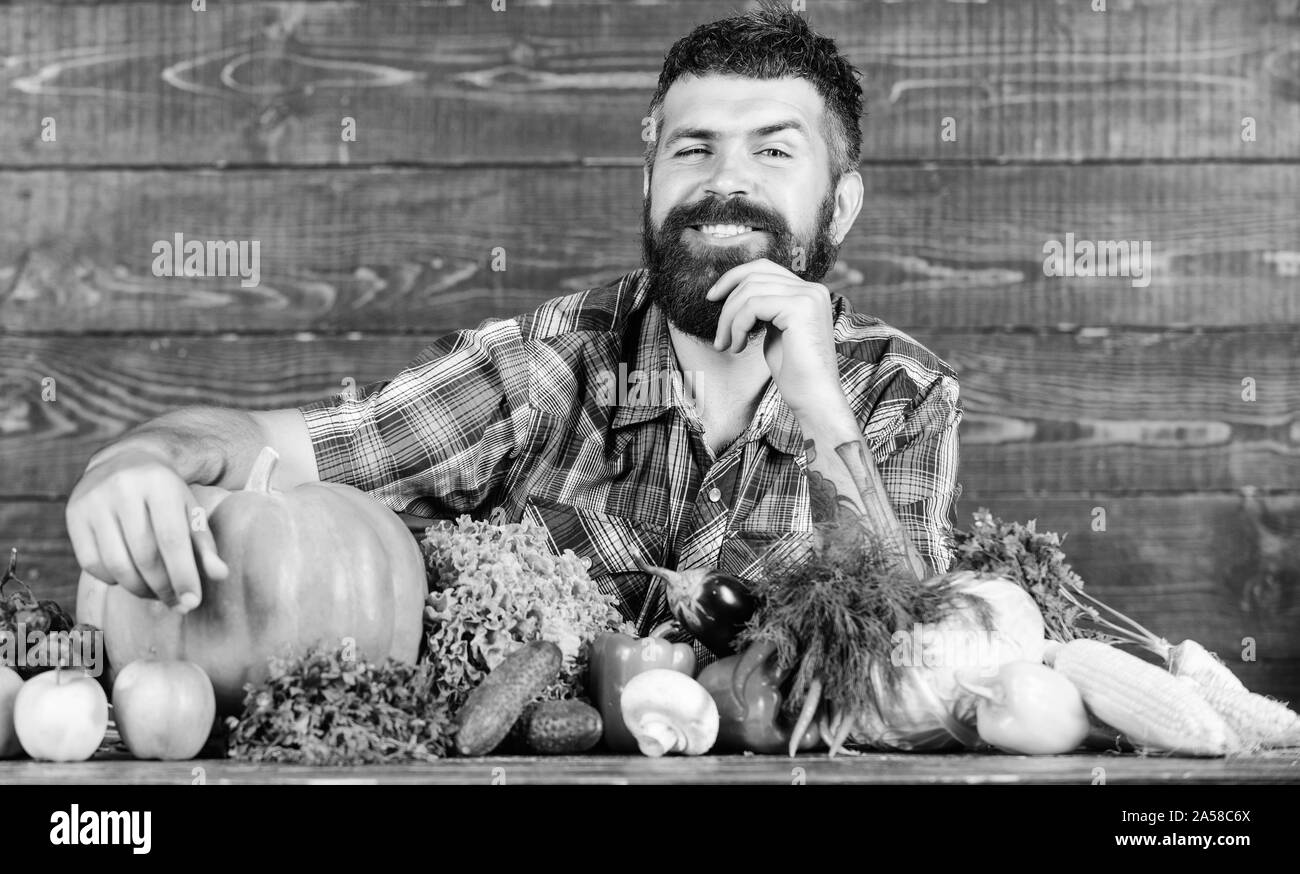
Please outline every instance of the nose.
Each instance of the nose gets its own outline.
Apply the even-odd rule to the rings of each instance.
[[[730,148],[717,147],[712,162],[712,170],[705,185],[705,194],[722,199],[738,196],[752,197],[754,190],[754,179],[752,162],[743,145]]]

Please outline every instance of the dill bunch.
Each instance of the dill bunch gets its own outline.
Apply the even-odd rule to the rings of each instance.
[[[943,577],[921,581],[907,569],[900,551],[855,521],[843,524],[821,523],[807,562],[764,575],[748,584],[761,605],[737,639],[742,647],[768,640],[776,646],[780,671],[792,670],[784,707],[792,714],[801,710],[814,681],[821,680],[823,701],[852,714],[883,705],[883,695],[896,693],[903,669],[890,658],[897,632],[909,632],[914,623],[939,622],[956,609],[972,609],[980,625],[989,628],[992,611],[983,599],[955,590]],[[882,671],[886,688],[877,688],[871,681],[873,667]]]

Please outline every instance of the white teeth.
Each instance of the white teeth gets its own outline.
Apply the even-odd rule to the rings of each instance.
[[[716,236],[732,236],[741,233],[746,233],[753,230],[751,226],[729,225],[701,225],[700,230],[704,233]]]

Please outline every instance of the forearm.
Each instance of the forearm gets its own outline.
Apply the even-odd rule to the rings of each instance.
[[[927,579],[930,571],[892,507],[867,443],[851,414],[846,411],[838,416],[828,416],[804,426],[806,466],[814,524],[841,524],[849,519],[881,537],[902,556],[905,564],[919,579]]]
[[[124,452],[139,451],[150,453],[162,459],[187,483],[237,488],[241,487],[259,451],[265,443],[265,436],[259,423],[245,411],[221,408],[195,406],[172,411],[142,424],[95,452],[88,461],[87,470],[106,460]]]

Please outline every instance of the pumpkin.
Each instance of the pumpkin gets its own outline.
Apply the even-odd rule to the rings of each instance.
[[[422,633],[423,604],[427,589],[424,561],[418,543],[395,513],[361,491],[343,484],[310,482],[280,492],[269,484],[279,454],[268,446],[259,454],[243,490],[232,491],[212,486],[191,486],[230,575],[220,582],[202,577],[202,604],[182,615],[155,599],[143,599],[84,572],[78,585],[77,617],[102,628],[110,673],[154,652],[161,658],[192,661],[211,678],[220,715],[240,712],[246,684],[266,679],[268,657],[299,654],[316,643],[337,646],[342,638],[353,638],[358,659],[416,661]]]

